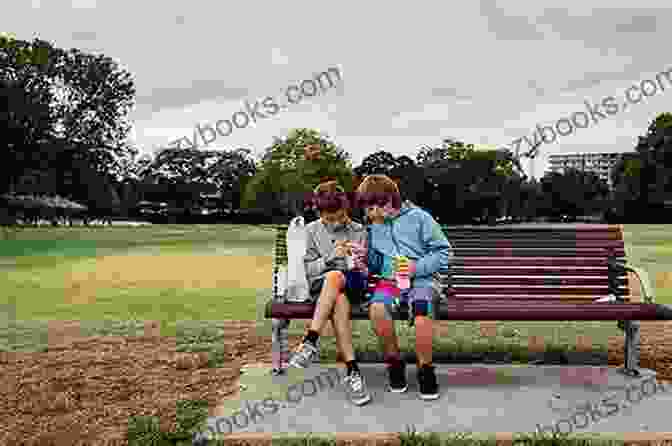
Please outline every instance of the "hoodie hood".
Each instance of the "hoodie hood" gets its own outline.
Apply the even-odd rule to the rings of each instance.
[[[452,255],[452,248],[441,228],[428,212],[418,207],[410,207],[406,201],[395,217],[386,218],[383,224],[372,224],[368,226],[369,256],[370,271],[376,274],[381,270],[386,258],[397,256],[405,256],[416,261],[416,272],[413,282],[413,287],[432,287],[433,274],[439,271],[447,269]]]
[[[412,210],[417,208],[409,206],[409,202],[404,202],[401,208],[397,214],[397,215],[393,216],[389,216],[385,217],[385,222],[386,224],[390,224],[412,211]]]

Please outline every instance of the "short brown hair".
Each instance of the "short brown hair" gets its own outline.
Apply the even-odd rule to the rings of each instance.
[[[321,182],[313,191],[312,202],[317,209],[321,211],[334,212],[343,209],[349,208],[350,203],[344,190],[338,183],[337,181],[331,180],[332,181]]]
[[[389,202],[397,209],[401,208],[401,197],[399,189],[397,185],[391,178],[386,175],[380,174],[373,174],[366,176],[357,189],[357,193],[358,197],[357,201],[359,206],[366,207],[367,205],[376,204],[383,205]]]

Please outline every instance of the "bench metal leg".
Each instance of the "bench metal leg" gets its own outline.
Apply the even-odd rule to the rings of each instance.
[[[625,338],[624,349],[624,367],[618,370],[619,372],[631,377],[637,377],[641,376],[639,368],[640,346],[640,321],[624,321]]]
[[[288,328],[289,328],[290,321],[286,319],[278,319],[272,318],[272,365],[275,370],[283,370],[288,367],[289,355]]]

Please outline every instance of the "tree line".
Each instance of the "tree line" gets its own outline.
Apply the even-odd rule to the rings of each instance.
[[[286,222],[290,216],[310,212],[307,196],[318,182],[334,178],[351,192],[364,175],[383,172],[397,180],[405,198],[431,211],[441,223],[493,222],[503,218],[524,222],[543,217],[553,220],[592,216],[611,222],[669,222],[672,199],[672,113],[661,113],[651,122],[631,153],[625,154],[611,172],[612,188],[593,173],[576,170],[547,174],[539,180],[526,177],[517,158],[508,150],[477,150],[472,143],[446,138],[436,145],[411,148],[408,155],[396,156],[382,149],[368,155],[359,165],[353,168],[350,154],[327,136],[311,129],[294,129],[282,138],[277,137],[255,158],[249,148],[214,150],[169,148],[149,156],[127,141],[131,125],[127,116],[134,105],[135,91],[132,75],[107,56],[87,54],[77,49],[64,50],[37,38],[30,42],[13,39],[11,45],[0,46],[0,117],[4,150],[0,151],[0,222],[8,224],[48,219],[54,222],[103,218],[142,218],[157,222],[208,222],[225,221],[253,223]],[[41,54],[41,58],[24,58],[27,53]]]

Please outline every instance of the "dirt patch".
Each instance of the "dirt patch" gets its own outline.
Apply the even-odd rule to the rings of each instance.
[[[3,421],[0,426],[0,444],[44,444],[69,445],[76,444],[75,439],[89,442],[123,440],[130,417],[136,414],[160,417],[162,428],[175,428],[176,401],[181,400],[206,400],[213,409],[224,398],[235,398],[239,393],[240,367],[247,363],[271,363],[271,339],[257,336],[257,324],[253,321],[232,321],[226,325],[225,364],[218,368],[207,367],[207,353],[177,353],[175,338],[156,336],[157,326],[148,323],[143,337],[81,337],[78,322],[51,323],[48,351],[43,353],[16,353],[0,352],[0,416]],[[299,340],[291,339],[293,345]]]
[[[65,276],[66,297],[69,303],[91,304],[95,299],[96,291],[102,289],[146,288],[218,289],[247,289],[270,288],[272,283],[272,257],[266,256],[181,255],[175,254],[162,254],[160,255],[130,255],[106,256],[91,260],[83,261],[74,265],[70,273]]]
[[[0,431],[0,444],[20,444],[20,440],[37,444],[75,444],[74,438],[94,443],[124,438],[129,418],[134,415],[158,416],[165,430],[174,428],[177,400],[207,400],[213,412],[221,400],[239,398],[240,367],[271,367],[271,338],[259,335],[257,321],[230,321],[225,326],[225,364],[217,368],[208,368],[205,354],[176,353],[176,339],[159,335],[159,326],[148,321],[143,337],[82,337],[77,320],[50,325],[48,352],[42,353],[0,353],[0,415],[3,421]],[[672,379],[672,322],[642,322],[641,366],[657,370],[660,379]],[[609,341],[609,365],[616,366],[623,363],[623,337],[615,337]],[[292,348],[300,342],[300,336],[292,336],[289,341]]]

